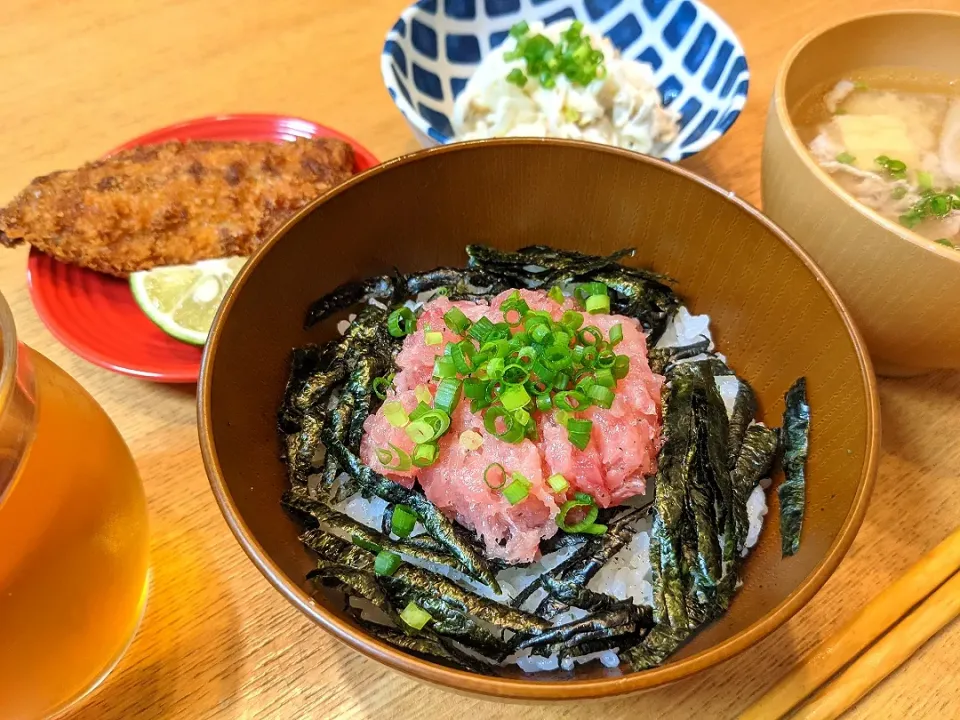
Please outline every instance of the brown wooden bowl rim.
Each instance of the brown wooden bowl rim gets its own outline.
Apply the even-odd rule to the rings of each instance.
[[[728,659],[769,635],[802,608],[826,582],[847,552],[863,520],[876,474],[880,442],[879,402],[875,378],[865,344],[833,287],[807,254],[788,235],[754,207],[721,188],[683,168],[627,150],[570,140],[514,138],[451,144],[425,149],[391,160],[358,175],[307,205],[275,232],[244,266],[221,303],[203,355],[198,402],[198,429],[203,460],[214,495],[227,522],[245,552],[271,584],[305,615],[349,646],[375,660],[418,679],[453,689],[504,699],[549,701],[608,697],[647,689],[673,682]],[[777,239],[797,255],[827,293],[839,313],[853,343],[867,397],[867,437],[866,460],[850,512],[823,560],[798,588],[779,605],[737,635],[713,647],[660,668],[608,678],[551,681],[489,677],[449,668],[408,655],[364,633],[311,599],[302,589],[288,580],[252,534],[238,512],[225,483],[213,441],[211,409],[211,380],[223,324],[237,297],[263,257],[286,233],[319,205],[396,166],[417,163],[438,154],[474,151],[480,147],[537,145],[577,147],[599,153],[613,154],[675,173],[734,204],[765,226]]]
[[[773,94],[774,105],[778,121],[790,146],[818,181],[828,189],[831,194],[863,217],[924,251],[946,258],[952,262],[960,264],[960,252],[941,245],[910,230],[856,201],[835,182],[814,160],[800,138],[787,108],[785,95],[786,80],[799,54],[811,43],[823,35],[838,28],[871,19],[890,16],[914,16],[918,15],[947,16],[960,19],[960,13],[951,11],[918,9],[914,10],[894,10],[865,14],[835,22],[811,32],[792,47],[781,64],[776,77]]]

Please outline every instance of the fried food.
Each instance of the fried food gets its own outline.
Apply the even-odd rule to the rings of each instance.
[[[33,180],[6,208],[0,209],[0,243],[12,247],[25,241],[58,260],[117,276],[164,265],[187,264],[206,259],[249,255],[295,211],[352,175],[354,159],[352,147],[336,139],[318,138],[285,143],[208,141],[172,142],[126,150],[74,170],[56,172]]]

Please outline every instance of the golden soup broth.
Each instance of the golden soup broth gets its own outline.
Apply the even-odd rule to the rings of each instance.
[[[792,115],[801,138],[816,162],[853,198],[887,218],[945,246],[960,249],[960,79],[916,68],[865,68],[816,87],[796,105]]]

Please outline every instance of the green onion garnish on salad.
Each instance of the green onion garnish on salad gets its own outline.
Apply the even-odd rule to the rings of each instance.
[[[510,36],[516,40],[516,48],[503,54],[506,61],[522,60],[525,64],[526,72],[514,67],[507,76],[507,81],[522,88],[531,77],[537,79],[542,87],[550,89],[556,86],[557,77],[564,76],[574,85],[585,86],[606,76],[603,53],[592,46],[590,38],[583,35],[584,24],[576,20],[561,35],[559,41],[555,43],[542,34],[531,35],[529,25],[523,21],[511,27]]]

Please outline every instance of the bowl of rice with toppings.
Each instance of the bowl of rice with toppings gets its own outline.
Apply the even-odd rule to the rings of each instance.
[[[860,525],[876,468],[879,426],[875,381],[858,335],[828,283],[783,233],[753,209],[692,175],[630,151],[568,141],[497,140],[468,143],[418,153],[350,182],[295,217],[245,267],[219,312],[205,355],[199,409],[202,452],[217,500],[243,548],[275,587],[306,615],[349,645],[396,670],[453,689],[515,700],[595,697],[652,688],[712,666],[772,632],[808,601],[839,563]],[[662,202],[645,209],[625,202],[637,187],[656,185]],[[316,236],[350,238],[350,243],[315,244]],[[429,216],[415,202],[425,192],[432,198]],[[579,181],[574,187],[551,169],[561,167]],[[583,181],[600,191],[587,199],[577,188]],[[724,232],[724,248],[708,240]]]

